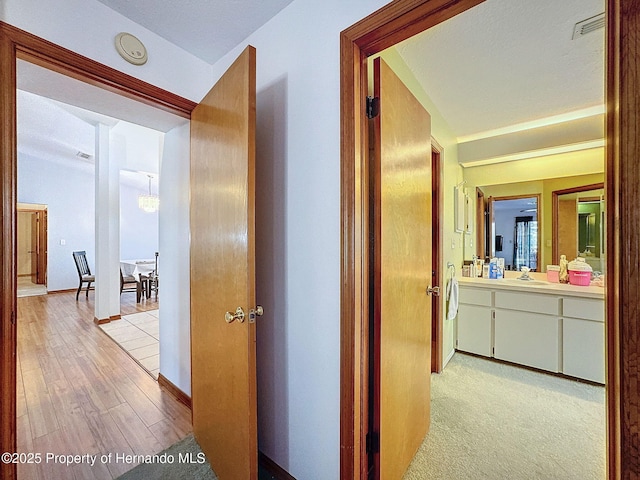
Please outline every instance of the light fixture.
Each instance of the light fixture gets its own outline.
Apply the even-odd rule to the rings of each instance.
[[[153,213],[157,211],[159,207],[159,197],[156,195],[152,195],[151,190],[151,181],[152,177],[151,175],[147,175],[149,179],[149,194],[142,194],[138,196],[138,204],[139,208],[148,213]]]

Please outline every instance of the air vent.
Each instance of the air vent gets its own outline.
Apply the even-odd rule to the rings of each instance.
[[[91,155],[85,152],[79,151],[76,154],[76,156],[85,160],[89,160],[91,157]]]
[[[605,14],[604,12],[600,14],[589,18],[575,24],[572,39],[575,39],[583,36],[587,34],[598,30],[605,27]]]

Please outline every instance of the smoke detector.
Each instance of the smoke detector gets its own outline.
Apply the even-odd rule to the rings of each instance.
[[[598,15],[597,15],[576,23],[574,27],[572,39],[574,40],[587,34],[605,27],[605,14],[604,12]]]
[[[130,63],[137,65],[142,65],[146,63],[148,58],[146,49],[143,43],[138,38],[131,34],[124,32],[120,32],[115,38],[115,46],[120,56]]]

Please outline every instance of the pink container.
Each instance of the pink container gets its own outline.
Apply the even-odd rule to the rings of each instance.
[[[557,283],[559,283],[559,273],[560,267],[556,265],[547,265],[546,277],[548,282]]]
[[[583,271],[569,270],[569,283],[573,285],[584,286],[589,286],[591,279],[591,272],[587,271]]]

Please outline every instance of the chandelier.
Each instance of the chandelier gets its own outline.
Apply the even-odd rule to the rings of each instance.
[[[148,213],[153,213],[157,211],[159,207],[159,197],[156,195],[152,195],[151,190],[151,182],[152,176],[148,174],[149,182],[149,194],[142,194],[138,196],[138,204],[139,208]]]

